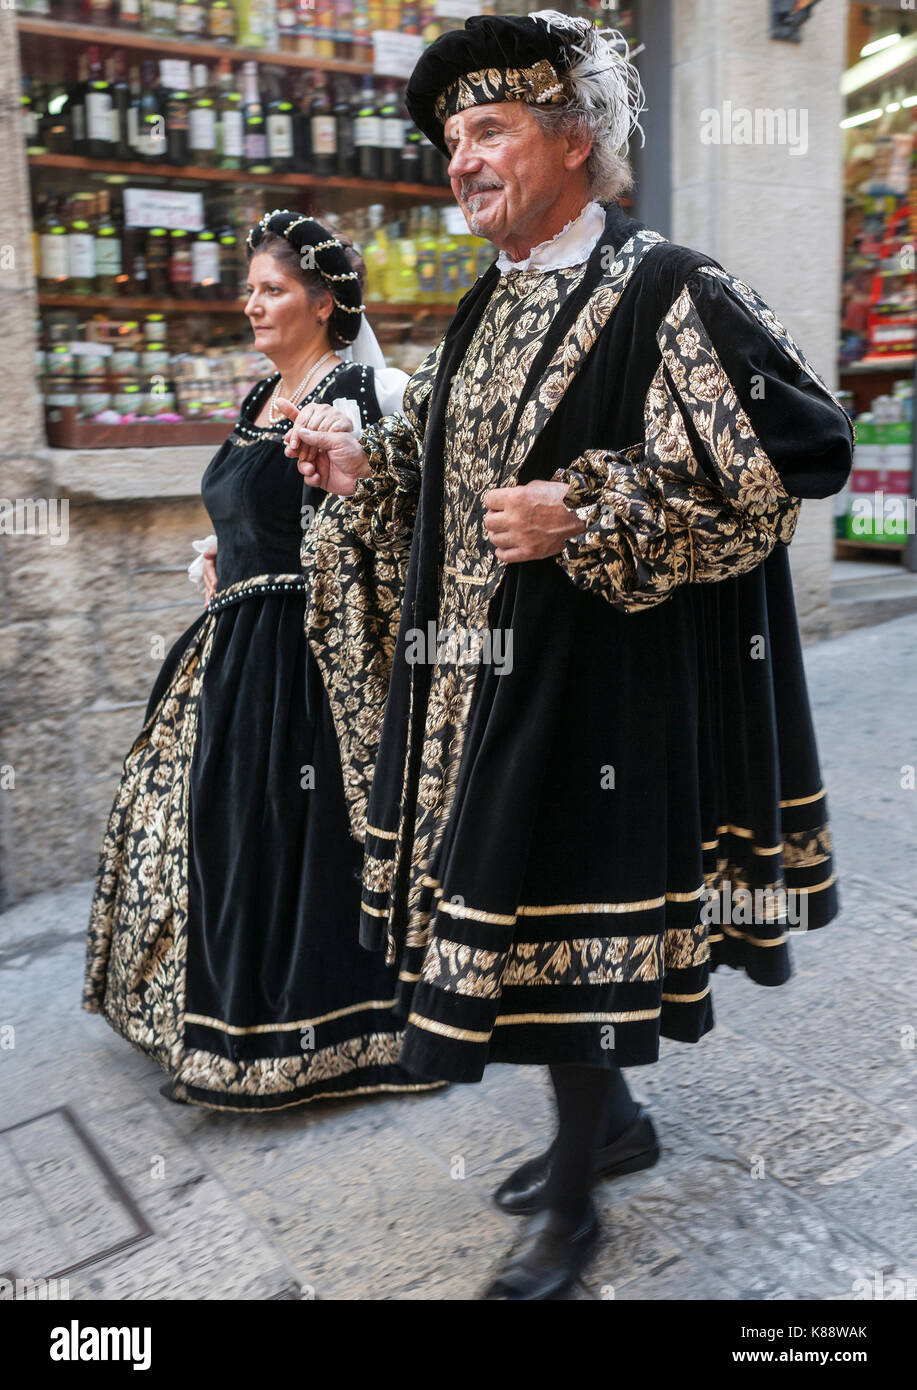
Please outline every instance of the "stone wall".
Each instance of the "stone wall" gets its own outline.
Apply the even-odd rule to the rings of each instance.
[[[0,535],[0,909],[32,893],[93,874],[121,763],[142,723],[147,697],[164,654],[200,609],[201,599],[185,575],[193,540],[212,529],[199,497],[199,480],[212,449],[101,451],[86,455],[46,448],[34,367],[36,313],[27,168],[17,131],[20,82],[14,13],[0,8],[0,120],[7,137],[0,145],[0,373],[3,407],[0,411],[0,499],[24,502],[14,535]],[[58,517],[60,537],[49,535],[44,516]]]

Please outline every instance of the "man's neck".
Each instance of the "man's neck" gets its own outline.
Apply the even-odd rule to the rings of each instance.
[[[519,238],[510,237],[505,245],[499,248],[512,260],[517,262],[525,259],[530,255],[533,248],[556,237],[568,224],[580,216],[591,199],[589,192],[577,194],[555,204],[546,217],[531,233]]]

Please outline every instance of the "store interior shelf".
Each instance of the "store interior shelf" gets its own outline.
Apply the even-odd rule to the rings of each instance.
[[[913,372],[915,364],[915,356],[903,356],[896,359],[887,359],[883,361],[861,361],[849,363],[841,363],[838,367],[839,374],[844,375],[905,371]]]
[[[330,57],[316,57],[281,51],[266,51],[204,41],[184,40],[123,28],[57,22],[29,16],[19,16],[18,27],[20,35],[35,36],[44,40],[122,49],[132,49],[154,53],[161,57],[212,59],[228,57],[236,61],[255,61],[264,65],[337,71],[356,75],[373,73],[372,62]]]
[[[256,174],[243,170],[231,170],[194,166],[173,166],[139,162],[95,159],[83,156],[47,153],[29,155],[29,166],[66,170],[121,174],[131,178],[155,178],[170,181],[239,183],[300,188],[340,189],[365,194],[418,198],[428,201],[451,201],[453,194],[448,186],[291,173]]]
[[[907,546],[907,541],[884,541],[869,539],[855,540],[844,538],[836,538],[835,544],[839,551],[854,550],[892,551],[897,552],[904,551]]]
[[[42,291],[38,295],[38,303],[43,308],[125,310],[131,312],[164,313],[196,313],[200,314],[221,313],[240,314],[243,309],[243,301],[161,298],[149,296],[123,297],[101,294],[71,294]],[[369,301],[366,306],[367,312],[377,316],[381,314],[408,314],[415,319],[425,314],[450,317],[455,313],[456,303],[426,301]]]

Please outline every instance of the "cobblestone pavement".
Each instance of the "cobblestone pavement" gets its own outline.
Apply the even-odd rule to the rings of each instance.
[[[162,1072],[79,1006],[89,883],[31,899],[0,918],[0,1271],[35,1279],[68,1268],[70,1298],[446,1299],[474,1297],[520,1227],[489,1204],[500,1178],[546,1142],[552,1117],[548,1080],[542,1069],[491,1067],[480,1086],[456,1086],[432,1095],[306,1106],[267,1116],[221,1114],[169,1104],[158,1095]],[[781,990],[765,990],[728,971],[713,977],[717,1028],[695,1047],[665,1041],[659,1066],[628,1071],[633,1090],[651,1108],[665,1151],[657,1168],[598,1188],[605,1227],[601,1250],[577,1297],[625,1299],[854,1299],[865,1281],[917,1276],[917,931],[917,790],[902,788],[902,768],[917,763],[917,614],[816,645],[805,652],[842,882],[843,915],[826,929],[793,940],[795,978]]]

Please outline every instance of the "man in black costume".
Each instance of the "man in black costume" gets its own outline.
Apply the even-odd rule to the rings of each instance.
[[[427,48],[406,87],[411,118],[449,158],[452,189],[472,231],[491,240],[500,254],[461,302],[445,337],[409,381],[402,411],[357,434],[292,427],[288,440],[307,481],[335,493],[303,542],[311,583],[308,634],[323,669],[339,736],[354,829],[366,843],[361,941],[398,962],[404,1065],[426,1078],[478,1082],[488,1061],[550,1065],[559,1123],[551,1149],[516,1172],[496,1194],[501,1207],[529,1214],[525,1235],[487,1291],[490,1298],[557,1298],[586,1266],[599,1229],[589,1189],[596,1176],[648,1167],[659,1153],[651,1122],[629,1094],[619,1067],[656,1062],[660,1035],[694,1043],[712,1028],[711,971],[726,964],[769,986],[789,978],[788,921],[815,929],[838,912],[827,810],[808,705],[787,554],[803,498],[837,493],[851,469],[852,423],[768,305],[709,256],[671,243],[625,214],[618,200],[632,184],[624,152],[640,111],[640,82],[617,41],[584,22],[548,10],[523,17],[474,17]]]

